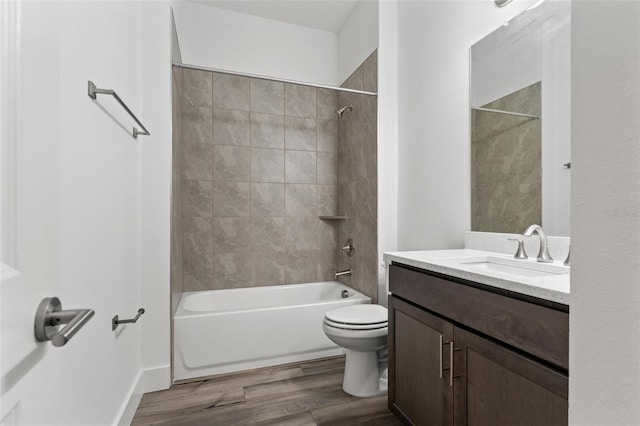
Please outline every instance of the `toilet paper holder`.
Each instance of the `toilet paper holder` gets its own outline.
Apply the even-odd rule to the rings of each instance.
[[[135,324],[137,322],[141,315],[145,314],[145,309],[141,308],[139,308],[137,314],[135,317],[130,319],[120,320],[118,315],[115,315],[112,319],[112,331],[115,331],[120,324],[134,323]]]

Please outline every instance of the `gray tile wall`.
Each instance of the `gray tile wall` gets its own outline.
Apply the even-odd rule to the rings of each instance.
[[[171,272],[170,276],[171,286],[171,303],[172,315],[174,315],[178,306],[183,289],[182,278],[182,222],[181,218],[182,206],[181,192],[182,184],[182,145],[181,141],[182,131],[182,120],[180,94],[182,91],[182,70],[176,67],[172,74],[172,178],[171,201],[171,247],[170,252]]]
[[[339,269],[353,269],[353,275],[342,277],[341,281],[363,292],[376,300],[377,296],[377,119],[377,97],[340,92],[338,96],[340,106],[353,105],[353,111],[346,111],[338,122],[338,214],[346,216],[346,220],[340,222],[338,232],[338,244],[343,245],[350,237],[355,247],[354,257],[349,257],[342,251],[338,252],[337,261]],[[342,87],[377,92],[377,50],[346,80]]]
[[[473,111],[472,119],[472,231],[511,233],[521,233],[528,225],[541,222],[542,175],[541,156],[541,120],[492,113]],[[541,110],[541,84],[538,82],[486,105],[487,108],[535,114],[539,114]]]
[[[338,147],[337,96],[335,91],[192,70],[183,70],[181,101],[183,162],[179,174],[182,181],[181,228],[173,233],[182,233],[182,275],[184,291],[192,291],[331,280],[336,269],[337,223],[318,219],[318,215],[335,215],[337,211],[338,172],[337,155]]]

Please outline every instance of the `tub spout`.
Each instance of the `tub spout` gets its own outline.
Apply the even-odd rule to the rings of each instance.
[[[352,275],[352,271],[353,270],[349,269],[347,270],[336,272],[335,277],[336,278],[337,278],[341,276]]]

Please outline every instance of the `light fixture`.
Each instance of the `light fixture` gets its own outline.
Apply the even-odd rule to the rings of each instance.
[[[506,5],[512,1],[513,0],[495,0],[495,4],[499,7],[502,7]]]

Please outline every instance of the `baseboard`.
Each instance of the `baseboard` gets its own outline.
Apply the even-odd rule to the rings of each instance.
[[[134,381],[116,418],[118,420],[114,423],[120,426],[130,426],[143,394],[143,369],[137,375]]]
[[[166,389],[170,388],[170,365],[157,367],[140,370],[134,381],[118,414],[116,424],[119,426],[129,426],[131,423],[144,393],[149,392]]]
[[[143,389],[144,393],[167,389],[171,386],[171,369],[169,364],[162,366],[144,369],[142,377]]]

